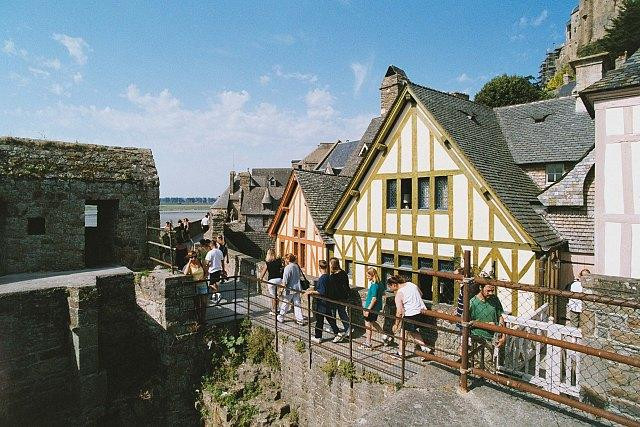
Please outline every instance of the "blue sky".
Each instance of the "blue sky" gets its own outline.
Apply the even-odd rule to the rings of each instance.
[[[0,135],[6,135],[152,148],[160,176],[162,196],[216,196],[224,190],[230,169],[288,166],[291,160],[301,158],[320,142],[359,138],[371,118],[379,113],[379,85],[389,63],[402,67],[412,81],[444,91],[464,91],[473,95],[490,77],[504,73],[537,76],[538,67],[547,50],[563,42],[565,23],[577,1],[442,1],[393,2],[344,0],[340,1],[178,2],[126,2],[118,5],[106,2],[0,2],[0,100]]]

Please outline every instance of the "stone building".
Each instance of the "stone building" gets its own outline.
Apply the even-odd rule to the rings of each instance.
[[[0,274],[39,271],[71,270],[104,265],[117,264],[133,267],[145,264],[147,259],[146,242],[146,224],[159,225],[159,180],[151,150],[146,149],[114,147],[8,137],[2,137],[0,141],[0,252]],[[84,214],[90,208],[97,214],[97,221],[90,223]]]
[[[257,168],[250,171],[236,173],[231,170],[229,185],[211,208],[213,233],[223,233],[231,247],[247,255],[255,257],[262,257],[264,252],[273,245],[273,241],[266,232],[274,216],[292,168]]]

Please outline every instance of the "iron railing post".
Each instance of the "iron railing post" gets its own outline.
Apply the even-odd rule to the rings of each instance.
[[[353,329],[352,308],[349,306],[347,306],[347,316],[349,320],[349,358],[350,368],[354,369],[355,368],[353,362],[353,346],[352,335]],[[353,387],[353,375],[351,375],[350,378],[350,385],[352,389]]]
[[[234,295],[233,299],[234,307],[234,321],[238,320],[237,319],[237,277],[234,277]],[[221,297],[222,295],[220,283],[219,281],[218,287],[219,286],[218,290],[220,294]]]
[[[247,287],[246,299],[247,297],[246,305],[246,318],[249,319],[250,315],[250,301],[251,287],[250,283],[247,283],[246,287]],[[253,279],[252,277],[251,280]]]
[[[278,294],[279,288],[278,290],[278,285],[276,285],[275,290],[275,297],[274,295],[276,309],[276,313],[274,315],[274,321],[275,327],[274,325],[275,335],[275,341],[276,353],[279,349],[278,328]]]
[[[309,354],[308,358],[309,364],[309,368],[311,368],[312,362],[311,345],[312,347],[311,334],[312,329],[311,326],[311,298],[310,294],[307,294],[307,310],[308,332],[308,346]]]
[[[469,354],[469,348],[468,344],[469,338],[469,323],[470,319],[469,304],[470,295],[469,294],[469,288],[473,280],[471,276],[470,261],[470,251],[465,249],[464,256],[464,269],[463,290],[462,294],[463,298],[462,328],[461,335],[461,356],[460,379],[459,388],[460,386],[461,391],[466,393],[468,390],[468,370],[469,362],[468,358]]]
[[[404,385],[405,381],[405,362],[406,342],[404,318],[402,318],[401,321],[401,349],[402,347],[401,354],[401,384]]]

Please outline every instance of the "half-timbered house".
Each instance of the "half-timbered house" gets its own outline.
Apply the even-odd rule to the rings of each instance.
[[[319,276],[317,263],[321,259],[328,259],[329,253],[333,246],[334,240],[324,229],[324,224],[340,198],[350,180],[348,177],[326,174],[320,171],[309,171],[300,169],[292,172],[285,188],[283,196],[274,218],[268,230],[269,235],[276,240],[276,246],[278,254],[293,253],[297,257],[299,265],[305,273],[311,276]]]
[[[344,260],[356,286],[366,286],[365,264],[387,265],[385,275],[398,268],[452,270],[458,266],[463,250],[471,250],[473,269],[495,272],[497,279],[556,287],[550,266],[564,240],[539,212],[542,206],[536,197],[540,190],[514,160],[494,110],[464,98],[424,87],[406,80],[406,84],[399,86],[395,100],[388,108],[380,128],[351,181],[324,227],[333,234],[335,255]],[[450,282],[413,273],[413,280],[420,284],[426,297],[436,302],[453,302],[456,291]],[[533,308],[536,303],[530,293],[499,289],[499,295],[506,310],[515,313]],[[396,67],[390,67],[384,81],[404,76]]]

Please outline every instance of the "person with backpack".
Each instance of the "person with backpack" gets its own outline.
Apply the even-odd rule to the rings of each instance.
[[[350,288],[348,276],[345,271],[341,269],[339,258],[332,257],[329,262],[330,276],[327,291],[327,297],[333,300],[344,303],[348,303],[350,298]],[[336,314],[340,317],[343,327],[343,331],[338,334],[333,342],[339,342],[349,335],[351,326],[349,317],[345,305],[334,303],[330,303],[331,315],[335,320]]]

